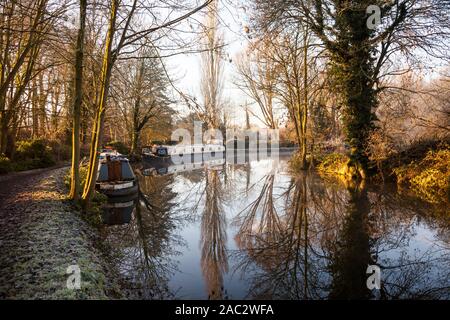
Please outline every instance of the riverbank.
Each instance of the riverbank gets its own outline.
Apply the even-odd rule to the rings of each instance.
[[[390,156],[378,161],[372,169],[371,180],[375,182],[391,181],[397,184],[399,191],[411,192],[423,200],[434,203],[445,202],[449,202],[450,192],[450,144],[444,142],[434,141],[428,141],[413,145],[406,149],[392,154]],[[337,153],[332,153],[321,157],[316,166],[318,172],[325,175],[330,175],[344,178],[348,176],[347,167],[349,160],[348,155]]]
[[[97,229],[86,221],[66,198],[66,189],[62,179],[68,167],[61,167],[21,174],[20,179],[15,179],[14,175],[2,177],[0,196],[0,245],[0,299],[98,299],[121,298],[119,281],[115,270],[108,261],[107,250],[100,248],[101,243]],[[78,265],[81,272],[81,286],[80,290],[67,288],[67,267]]]

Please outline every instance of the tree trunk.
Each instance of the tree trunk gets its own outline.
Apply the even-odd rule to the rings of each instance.
[[[133,155],[137,155],[138,148],[138,144],[140,133],[138,130],[134,130],[132,134],[131,149],[131,154]]]
[[[107,101],[111,75],[113,65],[112,48],[112,44],[114,36],[118,4],[118,0],[113,0],[112,2],[109,23],[109,27],[106,41],[106,45],[103,59],[101,77],[101,90],[99,102],[91,138],[90,157],[88,172],[82,196],[83,206],[83,210],[88,210],[90,203],[94,190],[96,182],[98,169],[99,155],[98,153],[102,142],[102,134]]]
[[[140,133],[145,123],[143,122],[141,128],[140,121],[140,116],[141,98],[143,81],[145,69],[145,61],[143,58],[136,79],[137,88],[136,86],[136,94],[134,107],[133,112],[132,126],[131,147],[131,154],[136,155],[137,150],[139,142]]]
[[[74,92],[73,113],[72,147],[71,185],[69,196],[72,199],[76,201],[79,197],[80,187],[79,162],[80,154],[80,121],[82,100],[83,64],[84,47],[85,25],[87,0],[80,0],[80,25],[78,33],[76,48],[75,75],[75,80],[74,84],[75,88]]]
[[[336,8],[345,11],[337,22],[336,28],[338,34],[335,48],[331,52],[332,72],[342,95],[343,105],[343,115],[344,131],[346,135],[346,141],[350,147],[350,160],[348,164],[348,171],[352,178],[358,177],[363,179],[367,176],[368,156],[365,152],[369,135],[373,128],[376,117],[373,111],[377,105],[377,97],[373,87],[374,79],[374,61],[373,52],[375,48],[368,44],[374,31],[364,26],[366,14],[364,10],[355,10],[351,11],[342,4],[342,8]]]
[[[1,136],[0,137],[0,154],[5,154],[7,145],[8,126],[8,125],[6,124],[2,116],[2,119],[0,131]]]
[[[39,135],[39,127],[38,106],[38,101],[37,85],[35,80],[33,80],[32,83],[32,130],[32,137],[36,139]]]
[[[31,79],[32,72],[39,52],[40,44],[36,44],[32,49],[28,58],[27,64],[23,73],[22,77],[16,76],[16,89],[8,102],[8,108],[3,110],[1,121],[2,131],[1,129],[2,136],[0,141],[1,143],[0,151],[10,158],[14,154],[15,142],[15,137],[18,124],[19,111],[22,109],[19,106],[20,99],[25,91],[26,88]]]
[[[38,85],[39,85],[39,120],[40,129],[39,129],[41,137],[47,132],[46,127],[47,118],[46,105],[48,94],[48,90],[45,89],[44,84],[43,77],[43,73],[41,73],[40,72]]]
[[[301,120],[302,122],[301,126],[302,132],[301,131],[302,136],[301,155],[301,165],[302,169],[306,169],[307,144],[307,130],[308,108],[308,59],[308,31],[306,28],[303,35],[304,44],[303,61],[303,88],[304,90],[303,95],[304,95],[302,116]]]

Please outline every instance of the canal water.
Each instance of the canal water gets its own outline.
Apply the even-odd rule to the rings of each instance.
[[[428,204],[406,194],[399,193],[394,186],[351,186],[330,180],[325,180],[313,172],[295,175],[289,173],[288,156],[280,155],[279,159],[254,159],[243,164],[231,164],[225,161],[207,161],[199,164],[170,166],[144,162],[136,169],[141,192],[137,198],[120,199],[104,208],[104,239],[112,248],[112,255],[131,295],[145,299],[411,299],[450,298],[450,224],[448,207]],[[380,288],[373,288],[379,275]]]

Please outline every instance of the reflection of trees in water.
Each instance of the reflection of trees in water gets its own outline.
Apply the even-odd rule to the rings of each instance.
[[[370,191],[368,196],[371,207],[372,226],[371,235],[375,240],[372,246],[372,253],[377,265],[381,266],[382,276],[382,290],[375,292],[377,298],[396,299],[400,298],[425,299],[450,298],[450,242],[441,236],[450,232],[449,220],[442,213],[443,207],[433,205],[415,198],[401,195],[389,188],[382,189],[378,188]],[[413,239],[420,231],[419,246],[427,246],[426,250],[419,250],[412,252],[405,250],[409,245],[414,246]],[[427,239],[428,235],[421,230],[424,226],[436,231],[436,237]]]
[[[226,242],[227,238],[226,229],[226,220],[223,209],[223,192],[219,172],[215,170],[207,170],[205,178],[205,204],[201,219],[201,265],[206,284],[209,299],[221,299],[226,298],[226,292],[223,285],[223,274],[228,272],[228,262],[226,248]]]
[[[201,174],[202,180],[189,185],[178,201],[183,204],[183,210],[189,213],[187,217],[192,221],[196,221],[200,217],[201,231],[200,229],[201,237],[200,241],[201,253],[201,265],[203,276],[205,280],[207,293],[209,299],[220,299],[227,298],[227,293],[224,287],[223,278],[224,274],[228,272],[228,261],[226,245],[227,237],[226,231],[227,223],[223,205],[230,199],[237,194],[237,186],[241,180],[243,170],[247,166],[238,166],[225,165],[212,168],[205,167],[204,170],[198,171],[197,174]],[[186,172],[179,175],[186,179]],[[193,181],[191,176],[190,182]],[[204,204],[203,208],[200,207]]]
[[[246,254],[240,266],[246,274],[252,273],[256,274],[249,296],[255,298],[300,298],[309,296],[308,278],[309,274],[308,267],[311,263],[308,259],[308,245],[305,245],[309,229],[308,225],[306,175],[300,179],[292,180],[285,194],[286,198],[287,208],[281,216],[274,202],[274,175],[270,174],[265,177],[261,190],[256,199],[236,220],[240,227],[236,240],[240,249],[244,249]]]
[[[280,223],[277,211],[275,207],[273,189],[275,174],[270,174],[265,176],[261,190],[256,199],[239,214],[236,220],[240,228],[235,240],[236,240],[239,246],[244,246],[247,248],[252,248],[255,244],[255,242],[276,242],[280,229]]]
[[[200,244],[201,250],[201,265],[203,276],[205,280],[207,293],[209,299],[224,299],[228,298],[226,289],[224,287],[223,277],[228,271],[228,260],[226,244],[227,238],[226,230],[227,226],[226,218],[223,206],[225,202],[240,196],[238,187],[245,181],[249,182],[250,176],[250,163],[240,165],[225,165],[212,168],[207,167],[203,170],[196,173],[201,174],[203,183],[198,180],[187,188],[187,191],[180,200],[190,213],[189,218],[195,221],[198,217],[198,212],[201,212],[201,240]],[[199,206],[204,203],[203,209],[199,211]],[[179,176],[187,177],[185,172]],[[190,175],[190,182],[194,181]]]
[[[240,249],[238,269],[244,274],[254,274],[249,294],[252,298],[301,299],[339,298],[343,299],[366,298],[436,298],[449,296],[450,259],[448,249],[431,246],[418,251],[408,250],[414,234],[418,219],[424,219],[417,204],[406,205],[394,192],[373,192],[364,187],[327,185],[315,175],[301,174],[293,179],[284,194],[286,205],[285,211],[277,212],[269,202],[273,197],[273,178],[267,175],[259,196],[236,221],[241,226],[236,240]],[[370,292],[366,286],[368,264],[378,264],[382,270],[382,290]],[[280,222],[269,224],[264,220],[268,219]]]
[[[172,206],[171,201],[175,196],[170,187],[172,181],[171,177],[138,176],[140,185],[139,199],[131,222],[126,225],[109,228],[106,240],[113,249],[112,254],[117,261],[126,286],[129,290],[132,297],[137,296],[146,299],[158,299],[173,296],[168,287],[168,279],[175,266],[168,256],[174,253],[171,248],[178,239],[174,238],[173,232],[176,222],[169,212]]]
[[[371,258],[371,240],[368,233],[368,216],[370,212],[370,207],[365,186],[354,186],[347,188],[350,196],[347,206],[346,215],[342,223],[342,227],[334,247],[329,256],[331,262],[329,266],[332,279],[329,298],[334,299],[367,299],[371,297],[371,292],[367,287],[366,283],[367,277],[366,270],[368,265],[374,264]]]

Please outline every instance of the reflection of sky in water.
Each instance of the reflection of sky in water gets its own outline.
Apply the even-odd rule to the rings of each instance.
[[[230,165],[198,170],[160,177],[158,179],[171,179],[165,188],[174,193],[169,214],[177,220],[171,233],[183,241],[170,243],[171,249],[179,254],[158,253],[176,266],[176,270],[167,276],[168,289],[179,299],[206,299],[217,288],[223,287],[223,294],[213,293],[216,298],[310,298],[347,297],[348,290],[359,291],[366,283],[347,283],[362,280],[352,274],[352,262],[361,263],[360,272],[365,264],[364,254],[375,256],[376,263],[383,266],[382,279],[386,286],[386,292],[374,292],[376,297],[384,296],[388,298],[403,297],[449,297],[450,287],[449,269],[450,265],[449,244],[444,242],[448,237],[448,219],[427,217],[434,209],[429,205],[399,196],[391,191],[369,190],[362,202],[370,201],[370,206],[359,205],[353,213],[348,209],[349,196],[347,190],[336,184],[325,183],[321,178],[313,174],[304,179],[303,184],[289,175],[286,160],[282,158],[277,164],[270,160],[255,161],[245,165]],[[242,242],[243,224],[253,203],[261,198],[262,190],[266,190],[262,202],[271,199],[278,231],[270,235],[271,225],[258,223],[268,217],[263,205],[256,206],[252,227],[244,230],[247,234],[246,242]],[[295,204],[300,205],[301,195],[306,196],[306,225],[301,217],[293,222],[292,214]],[[214,259],[220,248],[225,248],[228,271],[218,271],[223,263]],[[208,219],[202,224],[207,194],[211,208],[218,206]],[[360,210],[368,210],[362,214],[370,231],[361,234],[358,219]],[[209,249],[208,271],[202,261],[202,245]],[[308,245],[305,252],[303,228],[308,225]],[[299,233],[296,245],[286,243]],[[202,242],[202,230],[207,230],[207,236],[207,242]],[[367,247],[357,245],[361,239],[367,239]],[[217,186],[221,195],[212,194]],[[306,193],[302,193],[302,186],[306,186]],[[220,242],[224,234],[227,241]],[[223,234],[217,231],[223,227]],[[286,267],[286,271],[276,272]],[[349,214],[357,217],[350,219]]]

